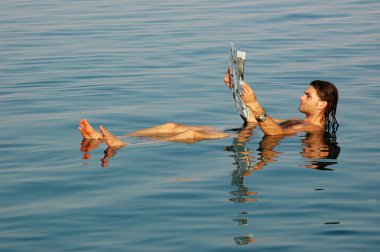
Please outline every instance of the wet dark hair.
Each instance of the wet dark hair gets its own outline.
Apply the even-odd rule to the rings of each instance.
[[[325,130],[330,133],[335,134],[339,126],[339,124],[336,119],[336,112],[338,101],[339,96],[338,91],[336,87],[333,83],[327,81],[319,80],[315,80],[310,83],[311,87],[312,85],[316,90],[317,94],[320,99],[327,102],[327,105],[324,112]]]

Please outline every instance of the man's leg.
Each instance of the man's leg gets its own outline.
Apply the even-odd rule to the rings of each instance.
[[[162,124],[157,126],[140,130],[135,131],[127,135],[129,136],[142,137],[146,136],[149,137],[160,136],[169,135],[173,135],[181,133],[187,130],[193,129],[194,130],[211,130],[215,129],[213,127],[201,126],[189,126],[176,123],[169,122],[169,123]]]
[[[166,141],[189,142],[195,142],[203,140],[208,140],[228,137],[229,134],[222,132],[215,132],[213,127],[203,126],[190,126],[174,123],[166,123],[155,127],[139,130],[127,135],[129,136],[144,137],[158,137],[162,140]],[[117,137],[112,134],[104,127],[100,126],[101,133],[95,130],[89,123],[86,119],[82,119],[79,124],[79,129],[82,135],[86,139],[104,139],[106,143],[109,147],[123,146],[127,144]]]
[[[224,132],[205,131],[201,130],[199,130],[189,129],[170,137],[162,139],[165,141],[184,142],[191,143],[200,141],[204,140],[208,140],[224,138],[229,137],[229,134]]]

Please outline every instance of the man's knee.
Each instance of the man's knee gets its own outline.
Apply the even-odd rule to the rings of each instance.
[[[196,130],[192,129],[188,129],[186,130],[182,133],[182,134],[187,137],[190,138],[194,138],[199,137],[203,134],[202,133]]]
[[[172,122],[168,122],[161,125],[166,129],[171,130],[173,130],[179,128],[179,127],[183,125],[181,125],[177,123]]]

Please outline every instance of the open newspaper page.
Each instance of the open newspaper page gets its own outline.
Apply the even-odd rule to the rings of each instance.
[[[233,92],[233,98],[234,106],[239,114],[244,118],[247,119],[249,116],[248,110],[241,98],[242,91],[242,87],[244,83],[244,74],[245,56],[246,52],[238,51],[231,42],[230,55],[230,68],[231,84],[231,88]]]

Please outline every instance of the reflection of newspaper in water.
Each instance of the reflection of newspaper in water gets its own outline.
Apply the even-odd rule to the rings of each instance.
[[[245,56],[245,52],[239,51],[234,47],[233,43],[231,43],[230,54],[230,68],[231,84],[231,88],[233,92],[233,97],[234,105],[238,113],[245,119],[249,118],[248,110],[241,98],[242,88],[243,83],[244,85],[244,72]]]

